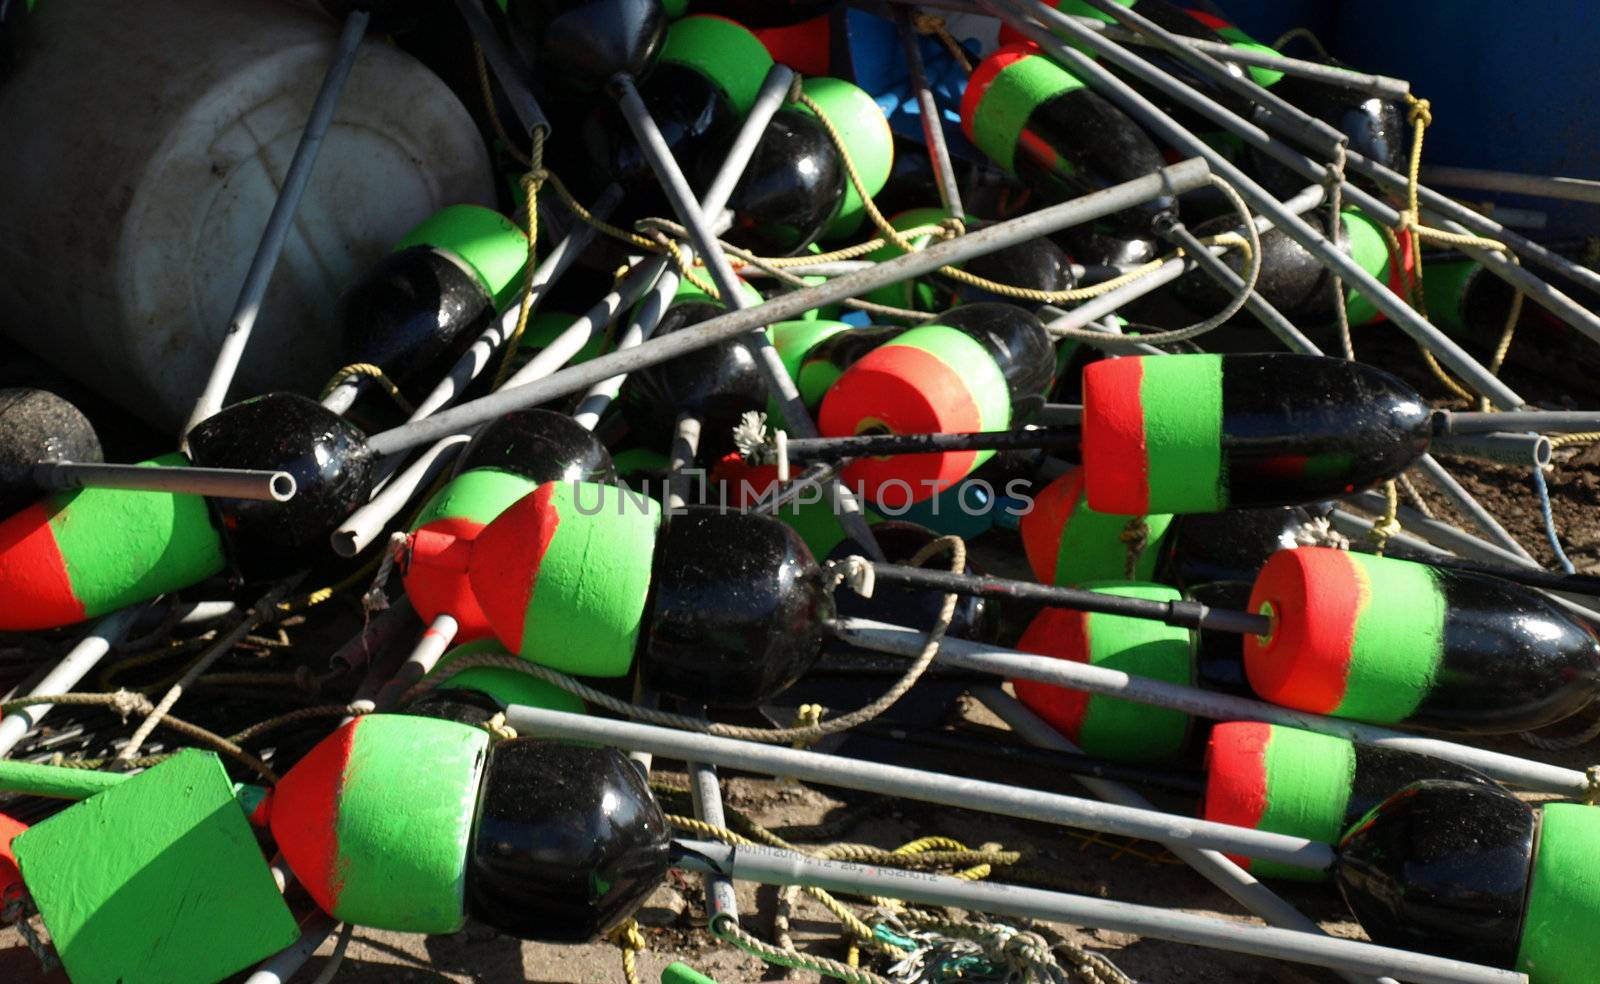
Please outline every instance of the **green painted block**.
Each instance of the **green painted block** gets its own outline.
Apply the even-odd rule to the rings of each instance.
[[[217,755],[188,749],[149,770],[73,806],[16,837],[14,848],[20,869],[71,981],[81,984],[203,984],[222,979],[294,943],[299,929],[277,888]]]

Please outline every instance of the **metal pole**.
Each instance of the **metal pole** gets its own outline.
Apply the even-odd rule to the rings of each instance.
[[[1434,438],[1430,448],[1433,452],[1450,456],[1458,456],[1522,467],[1545,467],[1551,462],[1552,446],[1549,438],[1537,433],[1487,433],[1475,435],[1442,436]]]
[[[814,858],[797,852],[759,845],[732,846],[713,842],[675,840],[674,865],[771,885],[797,885],[862,896],[888,896],[921,905],[946,906],[1011,917],[1071,923],[1373,976],[1389,974],[1420,984],[1527,984],[1528,978],[1521,973],[1366,943],[1285,929],[1252,925],[1211,916],[986,881],[968,881],[948,876]]]
[[[947,637],[940,645],[937,662],[1009,678],[1022,678],[1167,708],[1210,719],[1261,721],[1332,735],[1365,744],[1401,748],[1467,765],[1502,781],[1528,789],[1580,796],[1590,787],[1584,773],[1438,739],[1422,738],[1377,726],[1295,710],[1264,702],[1128,674],[1115,670]],[[832,623],[834,636],[850,644],[873,651],[915,657],[926,643],[925,632],[866,619],[846,618]]]
[[[1570,177],[1531,175],[1494,170],[1438,165],[1423,165],[1420,172],[1421,178],[1433,184],[1463,189],[1520,194],[1600,204],[1600,181]]]
[[[439,614],[433,621],[420,638],[407,659],[399,668],[391,679],[380,688],[373,699],[376,709],[382,711],[393,708],[403,694],[431,671],[450,646],[459,629],[459,622],[450,614]]]
[[[294,944],[262,963],[244,984],[283,984],[293,977],[331,934],[338,924],[333,918],[317,910],[308,919],[302,928],[302,935]]]
[[[36,484],[43,489],[59,490],[98,488],[169,493],[280,502],[288,502],[296,493],[296,482],[292,475],[284,471],[194,467],[188,466],[159,466],[51,461],[34,465],[33,477]]]
[[[184,427],[182,441],[197,424],[215,414],[222,407],[254,327],[264,297],[307,186],[314,165],[371,17],[366,10],[354,10],[348,15],[335,48],[334,61],[326,73],[286,173],[237,300],[210,375]]]
[[[121,610],[99,620],[91,629],[29,692],[30,697],[70,692],[77,683],[104,658],[112,646],[122,638],[145,609],[145,605],[135,605]],[[0,718],[0,760],[10,754],[15,747],[49,712],[54,705],[39,704],[20,708]]]
[[[1219,849],[1311,870],[1324,870],[1336,859],[1331,846],[1301,838],[1011,786],[913,769],[648,725],[513,705],[506,710],[506,723],[523,734],[592,742],[690,761],[702,761],[730,768],[891,795],[914,800],[1155,841]]]
[[[1417,461],[1414,466],[1445,498],[1462,511],[1485,533],[1495,542],[1529,560],[1534,559],[1509,532],[1441,465],[1430,455],[1424,454]]]
[[[1317,923],[1304,915],[1241,867],[1221,853],[1175,845],[1168,845],[1173,854],[1249,911],[1273,925],[1300,932],[1325,935]],[[1023,739],[1033,745],[1077,754],[1081,750],[1012,696],[994,686],[980,686],[972,691],[973,695]],[[1118,782],[1075,774],[1078,782],[1099,798],[1125,806],[1142,809],[1154,809],[1153,805],[1138,792]],[[1353,984],[1395,984],[1388,977],[1375,982],[1372,977],[1340,971]]]
[[[924,143],[929,155],[942,207],[948,216],[962,220],[966,217],[944,134],[942,113],[930,89],[917,35],[912,25],[910,9],[896,9],[894,18],[909,73],[911,87],[916,98],[922,125]]]
[[[1320,182],[1330,180],[1329,167],[1312,160],[1193,89],[1104,38],[1085,43],[1172,98],[1218,121],[1245,141],[1309,179]],[[1528,297],[1591,337],[1600,340],[1600,318],[1523,268],[1492,252],[1467,247],[1463,250],[1495,274],[1525,292]],[[1371,278],[1358,279],[1355,285],[1400,327],[1448,362],[1463,354],[1454,344],[1449,352],[1437,345],[1445,336],[1417,314],[1397,319],[1370,289],[1378,282]],[[1376,220],[1393,226],[1399,215],[1388,203],[1371,195],[1361,187],[1345,182],[1341,187],[1348,203],[1359,206]],[[1346,163],[1359,172],[1380,171],[1392,190],[1404,195],[1407,179],[1349,152]],[[1036,7],[1036,17],[1059,26],[1062,31],[1078,39],[1085,34],[1070,17],[1047,7]],[[1474,361],[1473,369],[1461,370],[1481,393],[1496,395],[1478,385],[1480,378],[1495,378]],[[1280,128],[1282,119],[1268,115],[1261,120],[1268,128]],[[1442,225],[1447,231],[1465,233],[1463,226],[1445,220]],[[1443,198],[1430,192],[1422,196],[1437,211],[1440,207],[1433,200]],[[1384,288],[1386,303],[1406,306]],[[1259,208],[1268,208],[1254,199],[1244,186],[1240,187],[1246,198]],[[1496,237],[1522,249],[1509,235],[1502,233]],[[1312,248],[1292,230],[1285,229],[1308,249]],[[1231,179],[1236,172],[1218,168]],[[1342,266],[1337,272],[1349,280]],[[1599,284],[1600,277],[1586,270]],[[1569,267],[1577,265],[1561,260]],[[1576,279],[1584,279],[1569,272]]]
[[[620,108],[674,210],[686,228],[696,251],[700,254],[720,294],[722,303],[732,311],[746,310],[754,306],[741,289],[741,285],[660,130],[642,100],[631,77],[619,74],[611,81],[620,96]],[[783,413],[787,426],[804,438],[818,437],[819,432],[774,346],[761,325],[750,332],[744,342],[755,358],[770,394]],[[883,556],[860,505],[852,493],[835,479],[830,481],[831,492],[840,508],[837,518],[846,533],[878,560]],[[776,66],[769,75],[778,74],[782,66]]]
[[[442,439],[429,447],[404,470],[395,476],[367,503],[356,510],[329,536],[333,549],[339,556],[347,558],[355,557],[375,540],[391,520],[402,511],[418,490],[426,487],[445,471],[470,441],[469,435],[461,434]]]
[[[1052,32],[1028,20],[1010,0],[979,0],[987,8],[1038,43],[1076,75],[1163,140],[1184,151],[1204,157],[1217,173],[1231,182],[1252,207],[1271,216],[1278,227],[1367,298],[1401,330],[1436,353],[1440,360],[1498,405],[1513,409],[1525,402],[1456,343],[1433,326],[1310,224],[1291,212],[1242,171],[1097,62],[1061,42]],[[1078,27],[1072,19],[1040,4],[1029,8],[1081,44],[1134,75],[1243,134],[1243,127],[1265,135],[1222,107],[1104,37]],[[1308,179],[1320,180],[1326,169],[1292,151],[1286,156],[1300,156]],[[1287,149],[1267,137],[1264,144],[1282,153]]]
[[[1600,411],[1587,410],[1575,411],[1555,411],[1530,410],[1516,413],[1449,411],[1435,414],[1439,434],[1458,435],[1527,430],[1544,433],[1579,432],[1600,430]]]
[[[486,63],[505,93],[513,111],[529,136],[540,129],[549,132],[550,126],[526,80],[531,74],[521,62],[504,44],[483,8],[481,0],[456,0],[456,5],[476,43],[482,49]]]
[[[1008,220],[882,263],[871,269],[833,279],[825,283],[788,293],[756,306],[724,314],[625,351],[606,354],[528,385],[507,389],[441,412],[428,419],[404,425],[373,436],[369,443],[377,454],[386,454],[431,441],[526,406],[532,406],[581,390],[619,374],[625,374],[748,333],[757,328],[801,315],[810,310],[869,292],[878,287],[912,278],[1054,231],[1094,220],[1162,195],[1181,194],[1206,184],[1210,170],[1204,160],[1188,159],[1147,176]]]

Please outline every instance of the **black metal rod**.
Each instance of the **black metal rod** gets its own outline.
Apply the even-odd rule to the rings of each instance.
[[[786,442],[786,453],[791,460],[806,460],[865,457],[987,450],[1075,449],[1079,445],[1081,430],[1071,427],[1043,428],[953,433],[863,434],[847,437],[803,439],[791,439]]]
[[[1247,635],[1270,635],[1273,621],[1269,616],[1244,611],[1211,608],[1192,599],[1167,602],[1113,595],[1085,589],[1046,585],[985,575],[959,574],[893,564],[871,563],[873,577],[878,582],[972,596],[1037,602],[1067,609],[1159,621],[1169,625],[1191,629],[1202,628]]]

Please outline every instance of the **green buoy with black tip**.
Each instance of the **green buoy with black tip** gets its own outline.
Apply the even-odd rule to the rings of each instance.
[[[1259,722],[1225,722],[1213,726],[1207,748],[1207,777],[1202,818],[1335,844],[1347,829],[1390,796],[1414,782],[1431,778],[1495,786],[1494,782],[1471,768],[1427,756],[1379,745],[1356,744],[1339,737]],[[1323,880],[1327,873],[1234,856],[1234,862],[1256,875],[1306,880]]]
[[[804,79],[801,88],[803,93],[820,108],[841,138],[869,198],[876,196],[887,184],[894,162],[894,139],[886,117],[874,98],[859,87],[843,79],[823,75]],[[857,235],[865,226],[866,210],[860,194],[853,183],[846,179],[842,197],[822,233],[824,239],[844,239]],[[796,103],[802,113],[812,114],[811,107]]]
[[[1047,607],[1033,619],[1017,644],[1020,650],[1094,665],[1177,684],[1192,682],[1188,631],[1149,620]],[[1020,701],[1089,754],[1128,761],[1158,761],[1177,755],[1188,741],[1190,717],[1179,711],[1153,708],[1130,701],[1017,678],[1011,682]],[[1161,601],[1178,600],[1178,591],[1164,585],[1133,583],[1096,583],[1082,586],[1109,594]]]
[[[341,295],[339,303],[342,363],[377,365],[413,403],[424,398],[437,380],[515,298],[524,280],[530,250],[524,232],[498,212],[474,204],[449,205],[408,232],[391,252]]]
[[[457,620],[456,640],[466,643],[492,637],[492,631],[463,573],[452,565],[433,562],[434,552],[460,551],[503,511],[545,482],[614,481],[616,474],[610,455],[596,437],[569,416],[538,408],[509,413],[485,427],[462,455],[459,472],[427,500],[412,525],[400,570],[407,595],[420,617],[429,623],[443,613]]]
[[[1600,916],[1600,810],[1583,803],[1549,803],[1535,808],[1492,786],[1446,781],[1422,781],[1402,789],[1362,818],[1343,838],[1334,875],[1345,900],[1375,943],[1508,968],[1527,974],[1531,984],[1586,984],[1595,978],[1591,938]]]
[[[824,438],[874,433],[904,434],[1008,430],[1040,409],[1053,374],[1053,348],[1043,325],[1032,313],[1010,304],[982,303],[961,306],[945,313],[938,322],[909,329],[854,361],[828,389],[819,411],[817,425]],[[921,501],[948,489],[994,455],[992,451],[959,451],[855,459],[842,471],[842,479],[852,487],[861,486],[867,499],[894,508]]]
[[[1440,569],[1419,563],[1322,547],[1304,547],[1276,552],[1263,567],[1251,593],[1250,610],[1273,619],[1268,636],[1244,636],[1244,660],[1251,686],[1263,699],[1302,710],[1383,724],[1407,724],[1456,733],[1509,733],[1536,729],[1560,720],[1588,705],[1600,690],[1600,641],[1594,626],[1580,621],[1537,591],[1489,576]]]
[[[1432,433],[1432,408],[1404,382],[1376,367],[1331,358],[1284,354],[1194,354],[1128,357],[1091,363],[1083,371],[1082,453],[1088,503],[1099,511],[1131,515],[1151,512],[1215,512],[1230,508],[1297,504],[1353,493],[1400,473],[1428,449]]]

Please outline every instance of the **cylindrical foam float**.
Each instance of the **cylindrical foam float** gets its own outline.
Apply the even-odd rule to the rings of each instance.
[[[1244,658],[1251,687],[1266,700],[1303,710],[1378,723],[1406,723],[1455,732],[1503,733],[1544,727],[1588,705],[1600,684],[1600,637],[1538,592],[1490,577],[1436,569],[1423,564],[1321,547],[1306,547],[1274,553],[1262,570],[1251,594],[1250,609],[1273,618],[1271,634],[1244,638]]]
[[[1021,650],[1186,685],[1192,678],[1187,630],[1144,619],[1046,607],[1035,617],[1017,644]],[[1190,719],[1185,713],[1028,680],[1012,680],[1018,699],[1090,755],[1129,760],[1147,761],[1168,758],[1182,749],[1189,735]],[[1110,595],[1161,601],[1176,601],[1180,595],[1168,586],[1151,584],[1101,583],[1086,586]]]
[[[1342,360],[1285,354],[1131,356],[1085,366],[1082,450],[1088,503],[1098,510],[1120,514],[1214,512],[1229,508],[1296,504],[1352,493],[1401,472],[1427,450],[1431,434],[1431,409],[1408,385],[1378,368]]]
[[[1030,567],[1039,583],[1072,586],[1088,582],[1127,579],[1138,581],[1152,581],[1173,516],[1162,514],[1133,517],[1099,513],[1088,506],[1084,496],[1084,469],[1074,467],[1048,484],[1034,498],[1031,510],[1019,520],[1019,530]],[[1130,551],[1135,552],[1131,576],[1128,568]],[[1143,519],[1143,529],[1134,521]]]

